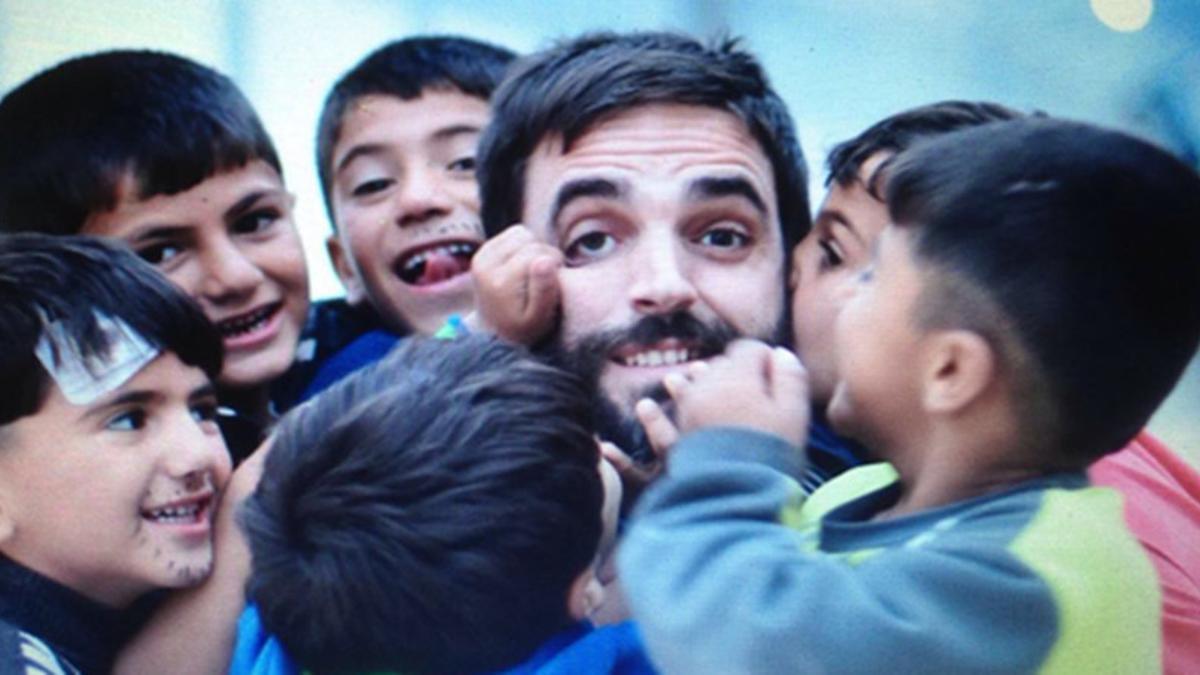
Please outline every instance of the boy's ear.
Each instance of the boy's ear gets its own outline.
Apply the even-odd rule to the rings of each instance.
[[[601,605],[604,598],[604,588],[595,573],[594,565],[589,565],[574,581],[569,589],[567,601],[569,615],[578,622],[589,618],[593,611]]]
[[[345,289],[347,302],[351,305],[359,305],[365,300],[366,294],[350,254],[343,245],[337,232],[326,238],[326,249],[332,264]]]
[[[932,333],[929,337],[929,343],[923,352],[922,375],[922,404],[925,410],[932,413],[951,413],[963,409],[975,401],[990,387],[997,375],[996,355],[991,345],[978,333],[965,330],[945,330]]]

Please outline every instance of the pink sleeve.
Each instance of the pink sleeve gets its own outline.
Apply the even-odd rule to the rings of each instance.
[[[1127,525],[1146,549],[1158,573],[1163,593],[1164,673],[1200,673],[1200,473],[1149,433],[1142,431],[1127,447],[1096,462],[1088,472],[1093,483],[1113,488],[1123,494]]]

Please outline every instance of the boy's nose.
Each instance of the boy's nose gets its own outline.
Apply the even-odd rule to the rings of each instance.
[[[201,286],[205,298],[214,303],[221,303],[251,295],[264,278],[263,272],[232,241],[213,246],[203,257]]]
[[[396,223],[401,226],[418,225],[433,219],[447,215],[453,208],[453,203],[435,167],[426,167],[412,171],[406,176],[396,199],[397,212]]]

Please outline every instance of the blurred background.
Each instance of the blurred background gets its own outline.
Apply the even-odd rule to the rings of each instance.
[[[794,115],[812,175],[810,190],[815,204],[822,197],[823,158],[832,145],[855,134],[878,119],[908,107],[947,98],[990,99],[1017,107],[1114,126],[1159,141],[1196,167],[1200,159],[1200,0],[724,0],[453,0],[444,2],[391,0],[175,0],[168,3],[143,0],[0,0],[0,94],[67,57],[109,48],[158,48],[183,54],[231,75],[255,106],[279,149],[288,187],[297,194],[296,220],[303,234],[315,297],[339,296],[341,288],[326,259],[323,240],[331,230],[322,205],[313,161],[316,121],[326,90],[363,55],[390,40],[422,33],[461,33],[527,52],[586,30],[673,29],[704,37],[722,32],[738,36],[758,55]],[[1151,429],[1200,467],[1200,358],[1151,424]]]

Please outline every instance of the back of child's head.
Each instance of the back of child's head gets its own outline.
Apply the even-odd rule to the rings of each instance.
[[[1127,444],[1168,394],[1195,353],[1200,335],[1200,178],[1193,169],[1157,147],[1124,134],[1077,123],[1030,118],[955,132],[919,145],[898,157],[887,183],[887,201],[893,223],[912,232],[916,259],[928,272],[917,318],[925,327],[965,327],[988,339],[1010,377],[1010,394],[1026,443],[1047,451],[1046,462],[1077,467]]]
[[[404,39],[389,43],[371,53],[337,81],[326,98],[318,125],[317,142],[317,167],[326,205],[331,210],[330,191],[333,179],[333,153],[341,132],[343,120],[348,107],[356,100],[368,95],[385,95],[407,101],[418,98],[427,90],[456,90],[468,95],[487,100],[502,78],[515,53],[504,48],[469,38],[453,36],[424,36]]]
[[[362,371],[287,416],[278,427],[258,490],[240,513],[254,559],[248,594],[257,604],[265,626],[301,665],[322,673],[391,669],[409,673],[476,672],[513,664],[571,622],[566,599],[573,582],[592,562],[601,534],[600,508],[603,494],[586,390],[578,377],[537,362],[520,349],[481,337],[450,342],[412,338],[373,370]]]
[[[881,120],[854,137],[836,145],[828,154],[826,185],[834,183],[847,186],[857,180],[862,166],[872,157],[880,153],[892,155],[899,153],[921,140],[960,129],[977,126],[991,122],[1022,118],[1024,114],[994,102],[979,101],[946,100],[906,110]],[[867,189],[873,195],[882,200],[880,177],[884,175],[889,160],[885,160],[869,179]]]
[[[222,338],[194,301],[168,281],[157,270],[123,247],[96,238],[80,236],[59,237],[28,233],[0,235],[0,382],[0,426],[37,413],[49,393],[50,376],[34,353],[52,323],[61,327],[60,338],[51,344],[73,346],[86,363],[94,357],[106,358],[113,347],[112,332],[104,329],[103,321],[118,319],[158,350],[173,352],[183,363],[203,369],[211,379],[221,371]]]
[[[78,233],[90,214],[105,212],[117,206],[119,185],[126,176],[132,176],[139,200],[182,192],[223,171],[238,168],[255,159],[265,161],[283,175],[275,149],[250,104],[229,78],[189,59],[162,52],[117,50],[77,57],[42,72],[8,93],[0,103],[0,228],[12,232],[20,228],[54,234]]]

